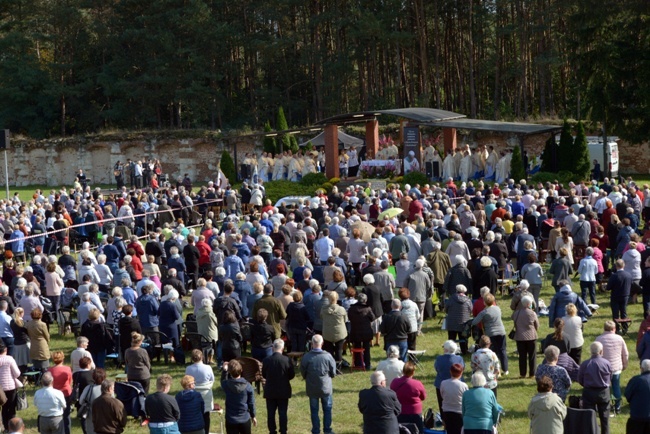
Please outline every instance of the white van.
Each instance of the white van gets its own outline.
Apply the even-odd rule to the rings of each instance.
[[[602,137],[587,136],[591,169],[593,169],[593,160],[597,160],[600,164],[601,170],[604,176],[608,176],[612,178],[617,177],[619,173],[619,160],[618,145],[615,137],[608,138],[607,151],[608,169],[603,164],[603,146]]]

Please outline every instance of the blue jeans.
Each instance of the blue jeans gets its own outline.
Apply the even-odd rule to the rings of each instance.
[[[611,387],[612,393],[615,399],[615,408],[619,409],[621,404],[622,396],[621,392],[620,379],[621,374],[613,374],[612,376],[611,383]]]
[[[333,402],[332,395],[330,394],[320,398],[309,398],[312,427],[312,434],[320,434],[321,430],[320,431],[319,405],[319,400],[323,410],[323,432],[326,434],[332,433],[331,425],[332,423],[332,410]]]
[[[596,304],[595,283],[597,282],[589,281],[580,281],[581,294],[581,298],[587,303],[587,293],[589,294],[590,298],[592,304]]]
[[[404,361],[405,363],[407,360],[407,356],[408,344],[406,340],[402,341],[397,341],[385,342],[385,350],[388,351],[388,348],[393,345],[398,347],[400,352],[400,360]]]
[[[91,353],[93,360],[97,368],[101,368],[103,369],[105,367],[106,351],[105,349],[102,350],[97,352],[93,352]]]
[[[271,356],[272,354],[272,347],[264,348],[252,347],[251,350],[251,356],[255,359],[261,362],[263,362],[265,358]]]
[[[156,428],[150,427],[150,434],[180,434],[177,423],[172,424],[174,425],[168,427],[162,428]]]

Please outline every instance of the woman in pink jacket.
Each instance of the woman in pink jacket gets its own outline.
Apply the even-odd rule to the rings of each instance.
[[[58,312],[60,301],[60,296],[62,291],[64,287],[64,283],[59,275],[56,271],[56,263],[49,263],[46,269],[47,273],[45,275],[45,295],[52,303],[53,308]]]

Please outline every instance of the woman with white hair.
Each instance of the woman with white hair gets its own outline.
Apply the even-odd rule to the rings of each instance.
[[[506,343],[506,332],[503,323],[501,310],[496,304],[495,297],[491,294],[487,294],[484,298],[486,307],[472,321],[472,325],[476,325],[482,322],[485,335],[490,338],[491,344],[494,352],[495,352],[504,371],[504,375],[508,375],[508,363]]]
[[[440,410],[442,413],[443,398],[440,389],[442,382],[451,378],[451,370],[452,365],[457,364],[461,365],[464,369],[465,365],[463,358],[459,355],[456,354],[458,347],[455,341],[450,339],[444,342],[443,346],[443,354],[436,357],[434,364],[434,368],[436,372],[436,377],[434,381],[434,385]]]
[[[472,299],[475,300],[480,298],[480,289],[483,287],[487,287],[490,289],[490,293],[496,294],[498,278],[493,266],[491,257],[487,256],[482,256],[479,261],[479,266],[473,275]]]
[[[515,330],[515,337],[518,353],[520,378],[526,378],[526,366],[528,363],[528,376],[533,377],[535,371],[536,359],[536,350],[537,330],[539,327],[539,322],[536,314],[533,308],[533,297],[530,295],[526,295],[521,298],[520,304],[522,308],[517,310],[512,314]]]
[[[446,322],[446,327],[448,335],[448,339],[452,341],[458,339],[461,341],[461,350],[463,355],[467,354],[468,349],[467,340],[462,338],[462,333],[465,328],[465,324],[471,319],[472,311],[472,301],[466,296],[467,288],[463,285],[457,285],[455,294],[448,298],[445,302],[445,312],[447,313]]]
[[[386,378],[386,386],[389,387],[393,380],[393,379],[401,377],[403,373],[404,362],[400,358],[400,352],[399,347],[392,345],[387,350],[388,355],[386,359],[381,361],[377,366],[376,371],[381,371],[385,374]]]
[[[537,312],[539,309],[539,296],[541,292],[544,274],[543,270],[537,259],[537,255],[530,253],[528,257],[528,263],[523,266],[520,273],[520,277],[529,283],[529,290],[532,294],[534,299],[534,307]]]
[[[178,327],[176,323],[182,316],[182,306],[179,312],[176,302],[180,296],[175,289],[171,289],[161,300],[159,311],[159,330],[167,336],[175,348],[180,344],[179,331]]]
[[[213,302],[211,298],[208,297],[201,300],[201,306],[198,310],[196,316],[198,332],[209,341],[212,343],[213,354],[216,354],[217,343],[218,339],[218,327],[216,315],[214,314],[213,307]],[[209,357],[207,362],[211,363],[213,357]]]
[[[456,262],[448,271],[445,277],[443,285],[443,290],[447,297],[451,297],[456,291],[457,285],[462,285],[469,289],[469,288],[473,288],[473,283],[472,276],[467,267],[467,262],[463,256],[457,254],[456,258]]]
[[[110,288],[111,283],[113,278],[113,275],[110,269],[106,264],[107,257],[103,254],[97,255],[97,263],[94,267],[96,273],[99,278],[99,287],[100,291],[104,293],[108,293]]]
[[[518,285],[515,288],[512,299],[510,305],[511,310],[515,311],[521,309],[527,309],[521,302],[522,298],[526,296],[533,297],[533,294],[529,290],[530,284],[526,279],[522,279]]]
[[[496,395],[492,393],[486,387],[486,379],[482,372],[475,372],[471,378],[472,388],[464,392],[462,399],[463,423],[463,429],[465,434],[484,434],[493,432],[493,427],[497,424],[501,408],[497,402]]]

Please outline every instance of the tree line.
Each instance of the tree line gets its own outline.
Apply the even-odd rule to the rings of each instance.
[[[541,117],[569,117],[603,123],[609,133],[636,140],[647,138],[650,124],[648,113],[650,55],[648,22],[650,2],[642,0],[361,0],[4,0],[0,10],[0,127],[37,137],[77,134],[115,128],[133,129],[194,128],[225,129],[245,127],[262,130],[267,120],[275,130],[277,108],[283,105],[288,125],[306,125],[336,113],[394,107],[425,106],[460,112],[471,117],[489,119],[527,119]]]

